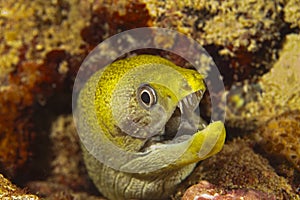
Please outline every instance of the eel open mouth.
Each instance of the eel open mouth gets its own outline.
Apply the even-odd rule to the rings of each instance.
[[[202,98],[203,92],[202,91],[198,91],[187,96],[180,101],[179,102],[172,115],[169,119],[165,125],[165,129],[164,129],[163,133],[154,136],[148,139],[144,145],[141,151],[146,151],[152,148],[151,146],[154,145],[154,146],[162,144],[169,144],[181,142],[188,139],[195,133],[200,130],[202,130],[206,127],[207,123],[201,118],[200,113],[199,103]]]
[[[166,132],[162,135],[151,138],[146,143],[144,147],[141,152],[139,152],[141,156],[133,159],[120,167],[121,170],[124,170],[134,166],[139,169],[139,173],[145,173],[151,171],[155,171],[159,169],[176,169],[180,168],[207,158],[219,152],[222,148],[224,144],[226,135],[226,131],[224,125],[222,121],[217,121],[209,123],[206,127],[206,125],[201,128],[201,126],[191,135],[183,135],[177,136],[177,134],[169,139],[166,135],[171,134],[168,132]],[[178,115],[178,110],[175,109],[173,116],[169,120],[166,125],[170,123],[170,120],[174,120],[173,118]],[[180,109],[180,106],[178,106],[180,116],[184,114]],[[180,124],[178,127],[180,130]]]

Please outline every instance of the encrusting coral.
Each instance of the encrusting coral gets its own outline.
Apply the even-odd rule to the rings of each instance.
[[[50,98],[60,92],[71,93],[72,85],[77,71],[81,63],[88,52],[106,37],[124,30],[138,26],[136,21],[140,21],[139,26],[147,26],[152,24],[143,3],[136,2],[131,4],[125,1],[118,3],[115,10],[110,9],[111,3],[76,0],[32,1],[24,0],[19,2],[9,1],[0,1],[0,25],[1,31],[0,40],[0,142],[1,146],[0,167],[4,172],[12,176],[25,165],[33,153],[31,147],[35,144],[35,139],[38,134],[35,130],[39,125],[34,122],[35,114],[41,107],[46,105]],[[144,16],[143,21],[140,14]],[[120,9],[123,5],[125,9]]]
[[[225,190],[244,189],[242,190],[252,189],[275,196],[279,199],[299,199],[300,197],[295,192],[287,181],[287,180],[282,177],[277,175],[274,170],[269,164],[267,160],[258,154],[255,153],[251,147],[253,142],[247,139],[235,139],[224,146],[223,150],[218,154],[206,160],[202,161],[192,174],[186,181],[186,185],[182,185],[182,188],[179,189],[177,195],[181,196],[187,186],[198,183],[201,180],[205,180],[212,184],[216,185],[219,190]]]
[[[38,134],[36,128],[40,125],[33,120],[40,117],[34,116],[41,108],[46,105],[50,97],[64,90],[70,90],[72,82],[75,72],[84,56],[85,49],[83,47],[84,42],[81,38],[80,31],[89,23],[89,7],[85,2],[76,0],[66,1],[28,1],[24,0],[19,2],[9,1],[0,1],[0,27],[1,31],[0,38],[0,135],[0,170],[13,177],[17,171],[26,165],[33,153],[33,147]],[[72,34],[69,33],[72,28]]]
[[[286,4],[284,8],[284,20],[289,23],[291,23],[291,28],[296,28],[296,27],[300,28],[300,9],[299,4],[300,6],[300,0],[286,0],[288,1],[282,1],[287,3]]]
[[[247,79],[257,78],[256,76],[264,73],[267,69],[271,68],[271,64],[275,57],[280,39],[281,29],[285,26],[281,18],[282,12],[282,6],[278,0],[274,0],[239,1],[233,0],[219,1],[215,0],[205,1],[198,0],[194,1],[185,0],[167,1],[143,0],[146,4],[150,11],[150,15],[153,16],[153,22],[154,26],[172,28],[192,37],[207,49],[215,59],[216,63],[224,77],[225,84],[231,85],[233,81],[241,81]],[[215,48],[210,48],[212,44]]]
[[[282,156],[283,157],[293,164],[296,169],[300,172],[300,109],[292,112],[287,112],[275,117],[270,120],[255,133],[255,138],[261,147],[270,154],[274,154],[278,156]]]
[[[25,190],[22,190],[18,188],[14,185],[1,174],[0,175],[0,199],[24,199],[37,200],[39,199],[37,196],[29,194],[26,193]]]
[[[256,85],[249,85],[247,86],[253,89],[252,95],[253,99],[245,102],[237,112],[235,107],[227,107],[227,123],[231,126],[239,126],[240,128],[256,130],[260,126],[265,124],[267,120],[286,112],[300,109],[300,67],[299,69],[300,61],[300,34],[290,34],[286,36],[282,51],[280,51],[279,58],[269,72],[263,75]],[[244,96],[240,95],[239,99],[244,100]],[[249,92],[249,88],[244,92]],[[260,89],[254,89],[254,86]]]

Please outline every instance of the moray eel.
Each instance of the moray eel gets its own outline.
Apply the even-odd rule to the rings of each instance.
[[[165,59],[158,56],[146,55],[139,55],[116,61],[93,74],[80,91],[77,104],[78,115],[80,119],[78,129],[81,133],[81,140],[86,140],[82,146],[85,164],[90,177],[100,192],[106,197],[112,200],[131,199],[167,199],[175,192],[176,188],[194,169],[197,162],[213,155],[220,151],[223,146],[225,138],[225,129],[223,123],[219,121],[213,122],[206,126],[201,119],[195,112],[206,88],[203,82],[203,76],[194,70],[182,68]],[[87,144],[92,147],[87,149]]]

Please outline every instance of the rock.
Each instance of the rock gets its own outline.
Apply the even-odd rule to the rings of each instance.
[[[287,112],[283,114],[273,118],[267,122],[267,124],[260,129],[256,134],[256,139],[263,149],[264,149],[271,154],[275,154],[284,157],[291,162],[298,171],[300,171],[300,110],[291,112]]]
[[[66,199],[78,197],[79,199],[91,198],[102,199],[104,198],[97,198],[90,195],[85,191],[94,192],[93,187],[87,175],[84,164],[79,142],[79,138],[76,131],[72,115],[61,115],[53,122],[50,135],[51,152],[50,167],[48,178],[42,181],[32,181],[27,183],[26,185],[31,192],[38,193],[42,196],[52,199]]]
[[[19,199],[21,200],[26,199],[35,200],[39,200],[40,198],[32,194],[28,194],[25,190],[20,189],[16,186],[14,185],[1,174],[0,175],[0,199],[14,199],[18,200]]]
[[[261,79],[256,86],[259,89],[254,89],[251,94],[252,94],[253,100],[244,101],[244,96],[241,91],[236,97],[243,103],[238,110],[237,107],[227,107],[227,122],[230,127],[236,127],[249,130],[257,130],[257,128],[265,124],[268,120],[281,114],[287,112],[300,109],[300,67],[299,69],[300,61],[300,34],[289,34],[286,38],[283,48],[280,53],[279,59],[277,60],[272,69],[261,77]],[[244,86],[246,92],[251,92],[249,88],[253,88],[254,85],[248,87]],[[229,102],[233,100],[229,100]]]
[[[236,139],[226,144],[221,152],[210,158],[202,161],[178,191],[177,195],[180,196],[187,186],[196,184],[203,180],[205,180],[214,185],[220,190],[225,191],[231,191],[240,189],[244,192],[248,190],[254,190],[271,196],[274,196],[278,199],[299,199],[299,197],[285,178],[278,175],[275,171],[269,164],[267,160],[258,154],[255,153],[252,148],[252,142],[248,139]]]
[[[232,200],[236,199],[251,200],[258,200],[262,199],[267,200],[275,200],[276,198],[275,196],[264,193],[256,190],[250,189],[241,189],[231,190],[227,191],[218,189],[217,187],[213,185],[206,181],[199,181],[201,182],[197,184],[190,187],[185,193],[182,199],[183,200]]]
[[[85,2],[76,0],[67,2],[59,1],[51,1],[47,2],[22,0],[17,2],[7,1],[0,1],[0,22],[1,26],[0,43],[0,134],[0,149],[1,153],[0,158],[1,171],[10,176],[15,176],[16,172],[27,167],[26,164],[32,159],[36,138],[41,137],[37,131],[42,123],[37,123],[36,119],[42,116],[36,116],[49,101],[52,96],[61,94],[63,90],[70,90],[72,84],[71,79],[79,65],[85,55],[85,51],[81,47],[84,43],[80,35],[80,31],[88,21],[87,13],[89,8]],[[70,27],[72,27],[72,34],[70,34]]]
[[[289,0],[285,2],[287,3],[286,4],[284,8],[284,17],[285,21],[291,24],[290,27],[292,28],[296,28],[296,27],[300,28],[300,9],[299,4],[300,6],[300,1],[298,0]]]

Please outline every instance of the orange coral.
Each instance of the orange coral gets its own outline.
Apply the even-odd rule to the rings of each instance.
[[[0,91],[0,103],[1,107],[0,114],[0,165],[3,171],[4,171],[10,175],[14,174],[16,170],[24,165],[31,154],[31,146],[34,142],[35,132],[33,122],[33,114],[35,111],[35,105],[38,103],[43,104],[44,99],[47,99],[54,91],[60,89],[61,81],[63,80],[57,69],[53,64],[58,65],[59,60],[52,59],[52,61],[42,65],[30,62],[25,62],[19,65],[15,71],[11,72],[7,78],[6,86],[1,86]]]

